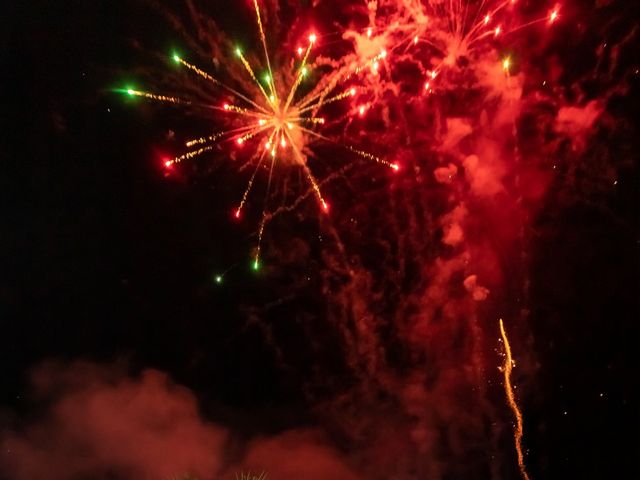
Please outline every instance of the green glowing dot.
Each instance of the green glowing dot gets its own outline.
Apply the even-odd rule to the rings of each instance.
[[[265,74],[264,79],[264,80],[266,83],[270,83],[271,78],[269,74]]]
[[[135,91],[134,93],[134,90],[130,89],[127,89],[127,93],[130,95],[134,95]]]
[[[240,48],[238,46],[235,50],[236,55],[240,57],[241,55],[242,57],[242,52]]]
[[[302,76],[306,76],[308,72],[307,68],[305,67],[304,66],[301,70],[301,72]]]
[[[173,56],[173,60],[177,63],[179,63],[181,59],[180,58],[177,54],[174,54]]]
[[[220,275],[218,275],[215,277],[215,281],[217,284],[221,284],[223,279],[224,278]]]
[[[253,268],[256,272],[259,268],[259,263],[257,259],[256,259],[253,264]]]

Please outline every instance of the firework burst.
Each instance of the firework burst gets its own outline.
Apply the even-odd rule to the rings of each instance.
[[[257,175],[262,170],[268,170],[266,190],[253,263],[255,271],[259,268],[261,244],[265,226],[274,213],[269,211],[268,204],[273,182],[281,166],[301,169],[323,212],[329,212],[329,204],[322,194],[320,183],[309,166],[307,160],[310,145],[317,141],[340,145],[357,156],[378,163],[395,171],[399,170],[399,165],[388,161],[373,154],[350,145],[340,143],[337,139],[324,134],[320,128],[326,119],[318,114],[324,106],[355,96],[358,88],[345,85],[349,77],[327,74],[327,78],[322,79],[304,95],[299,94],[301,85],[310,72],[309,57],[319,38],[314,32],[308,35],[306,47],[297,47],[298,60],[293,74],[273,71],[258,1],[254,0],[253,4],[267,72],[260,79],[240,47],[235,49],[235,55],[250,80],[247,92],[233,88],[176,54],[172,55],[174,61],[219,89],[233,99],[220,105],[206,105],[196,103],[188,99],[152,93],[129,88],[122,90],[129,95],[189,107],[202,107],[225,116],[225,121],[234,127],[213,134],[189,140],[185,143],[190,150],[164,162],[165,168],[170,169],[179,163],[211,151],[220,142],[232,142],[239,148],[249,148],[251,153],[247,155],[244,166],[253,168],[253,172],[233,214],[236,219],[240,218]]]
[[[343,37],[353,45],[354,53],[341,60],[348,68],[354,70],[364,62],[369,66],[367,79],[374,98],[369,104],[363,103],[359,114],[363,114],[372,103],[382,100],[390,92],[396,97],[400,92],[397,81],[391,80],[393,69],[401,64],[411,64],[419,68],[422,78],[423,92],[427,94],[459,87],[458,81],[447,81],[448,77],[440,74],[448,70],[458,71],[463,67],[484,68],[484,60],[494,57],[497,51],[503,50],[517,32],[536,25],[550,26],[560,19],[560,6],[556,4],[544,13],[525,18],[519,13],[517,0],[494,1],[490,0],[426,0],[382,0],[367,4],[368,27],[362,28],[346,28]],[[512,59],[505,55],[498,59],[507,74],[513,66]],[[383,70],[387,71],[386,75],[381,74]]]

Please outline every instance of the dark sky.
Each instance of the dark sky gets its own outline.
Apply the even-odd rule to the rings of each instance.
[[[251,225],[234,225],[229,218],[229,197],[236,198],[241,185],[238,181],[176,174],[166,178],[157,160],[173,117],[147,105],[134,104],[109,91],[135,76],[134,68],[145,54],[135,48],[135,40],[146,41],[148,50],[168,51],[181,39],[143,3],[32,0],[3,6],[3,93],[2,216],[0,268],[0,409],[15,429],[41,411],[29,398],[28,372],[45,359],[82,360],[106,363],[124,359],[132,373],[155,367],[195,392],[206,418],[231,427],[241,435],[277,432],[318,422],[305,396],[305,378],[319,361],[340,380],[343,366],[327,353],[313,358],[298,341],[305,336],[298,324],[281,326],[278,334],[297,363],[284,372],[260,330],[247,321],[258,307],[291,296],[272,316],[300,320],[324,300],[310,289],[288,291],[291,277],[310,275],[313,284],[320,259],[315,244],[308,262],[298,262],[294,273],[276,265],[255,276],[249,269],[249,251],[254,242]],[[551,190],[533,221],[530,245],[530,336],[517,345],[533,349],[538,365],[526,388],[530,393],[523,405],[531,478],[638,478],[639,424],[637,387],[638,297],[638,124],[622,133],[598,139],[599,145],[632,160],[613,165],[617,187],[596,195],[562,189]],[[638,122],[637,78],[628,99],[609,105],[612,121]],[[317,223],[304,221],[295,227],[315,238]],[[213,278],[231,266],[222,286]],[[322,340],[331,342],[331,331]]]
[[[203,394],[232,405],[260,406],[287,397],[295,402],[296,392],[278,384],[268,358],[260,357],[260,341],[249,334],[244,337],[234,326],[238,305],[264,287],[248,270],[249,229],[229,228],[227,208],[220,199],[226,188],[164,178],[152,141],[163,142],[151,110],[142,112],[109,91],[130,77],[123,70],[134,62],[131,44],[141,24],[132,21],[137,4],[102,2],[63,2],[55,4],[13,6],[9,60],[14,67],[9,77],[14,94],[10,100],[11,119],[6,130],[11,147],[6,193],[10,194],[12,208],[6,209],[4,241],[7,255],[3,255],[3,403],[22,408],[16,397],[22,391],[25,369],[42,358],[53,357],[109,360],[124,354],[135,366],[158,366],[200,386]],[[243,265],[231,271],[222,290],[213,277],[240,261]],[[143,23],[145,28],[153,28],[153,22]]]

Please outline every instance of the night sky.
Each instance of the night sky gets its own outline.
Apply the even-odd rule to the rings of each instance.
[[[261,271],[250,269],[260,206],[258,198],[248,206],[247,221],[234,222],[230,214],[246,183],[218,159],[203,157],[196,166],[164,171],[160,157],[180,153],[172,137],[203,122],[157,104],[127,98],[112,90],[133,82],[139,86],[167,66],[157,59],[176,48],[187,52],[187,43],[151,1],[32,1],[4,5],[2,18],[3,113],[0,329],[0,480],[166,478],[192,473],[204,479],[230,478],[241,470],[266,470],[272,480],[385,478],[410,479],[519,478],[508,410],[501,384],[497,318],[508,314],[520,320],[508,325],[516,366],[514,380],[523,416],[526,463],[531,478],[640,478],[640,455],[637,357],[640,285],[638,74],[638,9],[629,2],[572,2],[555,43],[558,61],[585,76],[596,68],[595,48],[605,38],[620,48],[611,82],[582,83],[586,98],[606,97],[602,119],[578,154],[556,146],[557,163],[575,162],[544,184],[544,193],[525,195],[523,231],[483,221],[493,207],[465,202],[480,219],[468,227],[481,238],[489,229],[502,274],[491,280],[489,300],[473,308],[481,333],[482,408],[464,396],[464,385],[454,396],[468,416],[448,428],[447,409],[435,400],[432,447],[405,449],[400,431],[410,431],[417,417],[402,401],[403,383],[424,362],[431,377],[438,379],[457,352],[468,352],[464,327],[455,330],[456,339],[441,340],[448,331],[440,311],[430,341],[442,345],[417,356],[390,320],[377,323],[375,347],[348,344],[343,337],[345,304],[355,313],[362,303],[381,320],[420,314],[420,304],[402,301],[412,292],[430,292],[432,266],[443,251],[428,245],[443,236],[432,219],[419,222],[425,249],[416,250],[393,288],[385,279],[401,270],[387,259],[398,255],[385,210],[420,195],[443,216],[450,198],[439,184],[432,188],[403,170],[396,179],[368,164],[358,176],[327,186],[337,221],[329,227],[311,201],[268,224]],[[250,2],[199,2],[230,37],[256,43]],[[334,236],[341,235],[352,268],[368,278],[345,293],[346,280],[335,273],[338,253]],[[367,361],[378,348],[390,366],[384,379]],[[319,6],[315,23],[333,28],[329,7]],[[538,141],[524,117],[519,125],[525,143]],[[586,32],[563,49],[576,23],[587,24]],[[186,15],[182,2],[166,2],[170,10]],[[496,217],[521,218],[505,209]],[[441,447],[441,438],[454,438],[448,448]],[[335,14],[343,26],[346,8]],[[342,161],[345,153],[325,153]],[[359,295],[359,284],[373,293]]]

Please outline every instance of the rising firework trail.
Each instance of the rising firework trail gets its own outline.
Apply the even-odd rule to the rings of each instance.
[[[499,322],[501,336],[505,351],[505,356],[504,363],[501,369],[504,377],[504,387],[507,400],[515,418],[516,422],[514,433],[514,441],[517,454],[518,465],[522,476],[524,480],[529,480],[524,461],[522,449],[523,425],[523,418],[516,401],[511,382],[511,375],[514,364],[510,344],[501,318]]]

